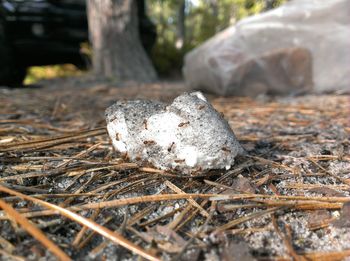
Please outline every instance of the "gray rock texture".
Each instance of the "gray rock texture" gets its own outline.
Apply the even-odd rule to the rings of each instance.
[[[212,106],[200,92],[188,93],[179,96],[169,105],[158,102],[140,100],[130,101],[118,101],[106,110],[107,129],[115,149],[126,156],[132,161],[147,162],[160,169],[181,171],[186,174],[213,169],[229,169],[234,163],[234,158],[239,154],[244,152],[227,122]]]

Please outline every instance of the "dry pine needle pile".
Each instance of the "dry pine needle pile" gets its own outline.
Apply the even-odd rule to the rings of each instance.
[[[127,162],[113,151],[105,126],[104,109],[118,99],[147,98],[168,101],[183,91],[181,86],[166,85],[138,86],[126,89],[111,88],[101,85],[72,88],[69,82],[41,89],[14,90],[0,89],[0,252],[1,260],[21,260],[56,259],[93,260],[136,259],[140,256],[152,260],[237,260],[242,258],[264,260],[273,258],[279,260],[341,260],[350,255],[350,196],[349,97],[332,95],[279,98],[256,100],[245,98],[224,98],[208,96],[214,107],[225,115],[240,142],[248,152],[248,156],[238,158],[231,170],[221,170],[195,175],[179,175],[173,172],[159,170],[151,166]]]

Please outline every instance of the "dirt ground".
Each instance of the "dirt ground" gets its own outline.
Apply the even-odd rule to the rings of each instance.
[[[249,155],[239,158],[231,170],[218,170],[190,175],[160,171],[149,166],[125,161],[113,150],[105,130],[104,110],[118,99],[150,99],[168,102],[187,89],[180,83],[162,83],[150,85],[130,84],[120,87],[83,78],[71,78],[47,81],[38,86],[21,89],[0,88],[0,208],[0,260],[55,260],[63,252],[74,260],[140,260],[140,256],[151,259],[176,260],[339,260],[350,259],[350,148],[349,144],[350,120],[350,96],[333,94],[286,97],[261,96],[256,99],[236,97],[221,97],[205,94],[217,110],[223,113]],[[82,221],[71,212],[96,222],[82,225]],[[43,200],[61,208],[41,204],[38,200]],[[37,241],[39,234],[46,237]]]

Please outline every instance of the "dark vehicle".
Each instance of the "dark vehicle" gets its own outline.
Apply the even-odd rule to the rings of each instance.
[[[0,0],[0,85],[15,86],[20,85],[25,77],[27,67],[37,65],[43,65],[71,63],[81,68],[87,66],[87,58],[81,54],[81,43],[88,41],[88,27],[86,11],[86,0]],[[138,12],[140,33],[142,42],[146,50],[150,51],[155,41],[156,36],[155,27],[148,18],[145,13],[144,1],[137,1],[139,6]]]

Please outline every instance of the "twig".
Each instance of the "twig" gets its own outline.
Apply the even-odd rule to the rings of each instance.
[[[275,207],[270,209],[264,210],[247,215],[233,220],[221,226],[217,227],[214,229],[215,233],[221,232],[231,228],[237,225],[241,224],[245,222],[274,212],[282,208],[280,207]]]
[[[283,235],[283,234],[279,227],[277,223],[276,217],[273,214],[272,217],[272,222],[275,229],[280,238],[283,240],[285,246],[286,246],[288,253],[292,256],[294,260],[299,261],[304,261],[308,260],[306,259],[302,256],[297,254],[293,247],[290,236],[290,230],[288,234],[289,235]],[[286,229],[288,229],[288,228],[286,225]]]
[[[25,142],[13,143],[0,146],[0,152],[20,151],[25,152],[31,151],[35,150],[36,151],[72,142],[86,138],[91,137],[95,137],[101,135],[106,135],[106,128],[98,128],[91,130],[83,131],[76,133],[68,135],[61,136],[53,138],[37,140],[33,141]]]
[[[199,209],[199,211],[203,216],[208,218],[209,217],[209,213],[200,206],[194,199],[190,198],[186,200],[194,207]],[[164,183],[166,185],[175,192],[179,194],[187,194],[175,185],[169,181],[167,180],[165,180]]]

